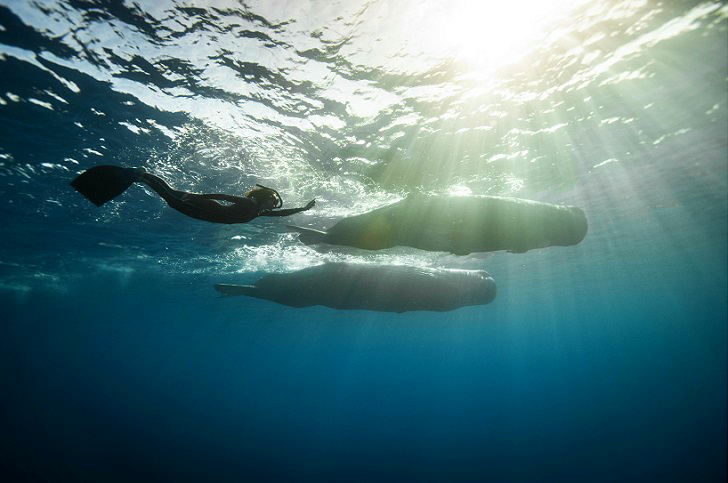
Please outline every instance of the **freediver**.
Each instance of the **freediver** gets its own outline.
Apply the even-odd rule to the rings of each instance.
[[[246,193],[243,197],[224,194],[197,194],[174,189],[160,177],[147,172],[142,168],[127,168],[108,165],[94,166],[82,173],[70,183],[76,190],[97,206],[101,206],[124,192],[135,182],[146,184],[167,202],[170,207],[190,217],[209,222],[231,224],[246,223],[260,216],[287,216],[311,209],[316,204],[314,199],[305,206],[300,208],[282,209],[283,201],[279,193],[274,189],[257,185]]]

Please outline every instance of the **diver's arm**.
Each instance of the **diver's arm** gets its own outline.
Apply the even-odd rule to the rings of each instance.
[[[233,203],[237,203],[251,200],[248,198],[241,197],[223,194],[201,194],[197,195],[203,198],[217,200],[225,201]]]
[[[315,204],[315,200],[311,200],[305,207],[273,211],[267,211],[259,213],[258,216],[288,216],[308,210],[312,208]]]

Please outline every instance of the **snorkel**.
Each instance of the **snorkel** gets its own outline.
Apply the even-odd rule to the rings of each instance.
[[[273,193],[275,198],[276,202],[272,209],[277,209],[282,207],[283,206],[283,202],[282,198],[278,192],[274,189],[258,184],[255,185],[258,187],[267,190]]]

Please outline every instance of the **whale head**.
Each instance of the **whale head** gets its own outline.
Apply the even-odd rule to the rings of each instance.
[[[497,290],[495,281],[486,271],[480,270],[469,271],[470,281],[466,284],[460,284],[460,296],[462,305],[480,305],[492,303],[496,297]]]
[[[496,285],[495,280],[486,273],[482,278],[479,291],[478,290],[477,296],[478,304],[487,304],[492,302],[496,297],[497,289]]]

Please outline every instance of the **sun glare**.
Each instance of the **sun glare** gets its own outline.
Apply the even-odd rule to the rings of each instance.
[[[586,0],[512,0],[504,1],[459,0],[448,3],[437,23],[437,27],[431,40],[454,59],[472,64],[478,70],[488,71],[517,60],[527,53],[534,44],[547,36],[557,21],[579,5],[586,3]]]

